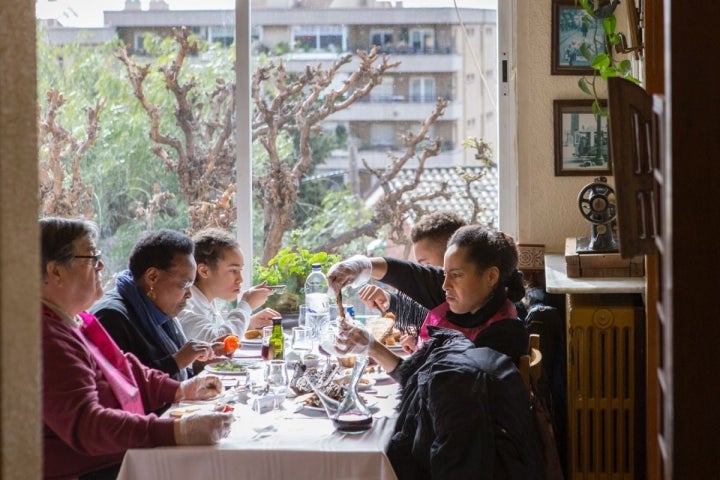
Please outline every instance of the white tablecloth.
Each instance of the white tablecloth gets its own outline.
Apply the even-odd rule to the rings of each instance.
[[[285,401],[283,410],[275,410],[262,414],[251,411],[246,405],[237,404],[235,410],[236,419],[229,437],[214,446],[184,446],[129,450],[125,456],[118,480],[156,479],[161,480],[198,479],[211,480],[264,479],[368,479],[389,480],[397,478],[384,452],[393,430],[396,419],[397,385],[391,382],[377,383],[373,389],[377,394],[361,392],[371,403],[375,403],[372,429],[360,435],[345,435],[337,433],[324,412],[298,409],[297,403],[290,398]],[[212,403],[206,403],[202,408],[212,408]]]

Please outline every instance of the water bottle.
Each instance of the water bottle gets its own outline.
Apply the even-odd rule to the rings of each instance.
[[[329,307],[328,284],[325,274],[322,272],[320,264],[313,264],[311,273],[307,276],[305,284],[305,302],[308,313],[324,313],[329,312]]]
[[[327,278],[321,270],[321,264],[313,264],[311,273],[307,277],[305,284],[305,295],[306,313],[305,322],[311,333],[311,338],[315,341],[320,341],[320,333],[323,327],[330,319],[330,310]]]

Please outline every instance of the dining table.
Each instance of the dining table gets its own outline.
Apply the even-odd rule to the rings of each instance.
[[[266,479],[364,479],[393,480],[396,476],[385,452],[396,422],[399,385],[383,371],[375,367],[365,374],[366,382],[360,389],[360,394],[370,408],[373,418],[372,428],[360,434],[344,434],[337,431],[324,409],[306,405],[306,395],[295,397],[289,389],[289,395],[278,395],[278,402],[271,402],[258,412],[257,399],[242,401],[242,386],[252,375],[261,375],[265,364],[260,357],[260,345],[243,344],[233,358],[249,366],[245,375],[211,373],[218,375],[227,389],[220,398],[210,401],[190,401],[172,405],[164,415],[192,414],[204,410],[216,410],[224,404],[232,406],[234,419],[229,436],[211,446],[183,446],[131,449],[127,451],[117,478],[121,480],[153,479],[172,480],[200,478],[210,480]]]

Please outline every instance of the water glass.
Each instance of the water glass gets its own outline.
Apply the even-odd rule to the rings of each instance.
[[[280,408],[282,404],[282,396],[278,402],[278,397],[282,395],[284,397],[289,384],[289,380],[287,372],[286,363],[284,360],[271,360],[265,364],[265,381],[273,393],[275,400],[275,408]]]
[[[293,327],[291,337],[291,350],[295,352],[300,356],[301,360],[305,358],[303,357],[312,350],[312,341],[309,330],[305,327]]]

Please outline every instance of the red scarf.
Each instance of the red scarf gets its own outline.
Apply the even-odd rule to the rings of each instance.
[[[512,302],[506,300],[503,306],[489,319],[485,322],[479,325],[471,327],[463,327],[453,323],[447,319],[447,313],[449,310],[449,304],[444,302],[430,311],[427,315],[421,327],[418,342],[417,348],[430,339],[427,328],[429,325],[453,329],[461,332],[473,342],[480,332],[494,323],[498,321],[517,317],[517,312]]]

